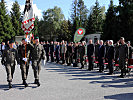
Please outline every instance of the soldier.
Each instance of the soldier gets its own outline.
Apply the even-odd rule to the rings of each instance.
[[[109,62],[106,60],[109,58],[107,58],[109,46],[109,41],[108,39],[105,43],[105,63]],[[108,69],[108,65],[106,65],[106,69]]]
[[[127,44],[128,44],[128,59],[132,59],[132,58],[133,46],[132,48],[131,44],[129,40]]]
[[[93,59],[94,49],[94,45],[92,43],[92,39],[89,40],[89,45],[87,47],[87,54],[89,62],[88,70],[90,71],[93,70]]]
[[[100,40],[100,44],[98,56],[99,68],[99,72],[103,72],[104,70],[104,62],[105,50],[105,46],[103,44],[103,40]]]
[[[17,50],[13,48],[14,42],[13,40],[9,42],[9,47],[7,48],[3,51],[2,59],[1,62],[3,66],[4,64],[6,69],[7,75],[7,79],[9,87],[9,89],[12,88],[12,84],[11,84],[13,77],[13,76],[15,69],[15,61],[16,59],[19,64],[17,54]]]
[[[18,54],[20,62],[21,76],[22,74],[23,86],[24,84],[26,88],[28,85],[26,81],[27,79],[29,67],[29,60],[30,52],[32,48],[30,44],[27,44],[27,42],[26,38],[23,38],[22,41],[22,46],[21,44],[18,48]]]
[[[114,55],[114,51],[113,40],[111,40],[110,39],[109,44],[110,45],[107,52],[108,55],[106,55],[108,63],[109,71],[109,73],[107,74],[112,75],[113,73],[113,67]]]
[[[54,46],[53,41],[51,41],[50,48],[50,50],[51,62],[54,62]]]
[[[34,81],[34,83],[38,85],[36,86],[40,86],[39,78],[39,74],[41,69],[41,60],[43,59],[44,61],[45,57],[45,51],[42,45],[40,44],[39,43],[39,37],[35,37],[35,44],[32,46],[34,47],[31,51],[32,56],[31,54],[32,67],[34,72],[35,83]]]
[[[128,61],[128,48],[126,42],[125,44],[125,40],[124,37],[121,37],[119,41],[120,43],[121,41],[121,45],[119,47],[119,65],[121,70],[121,74],[120,77],[123,78],[125,77],[126,73],[126,61]]]

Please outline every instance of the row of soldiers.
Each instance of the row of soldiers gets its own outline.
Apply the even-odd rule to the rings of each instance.
[[[15,70],[16,63],[16,61],[19,66],[20,64],[21,73],[23,82],[22,84],[26,87],[28,86],[27,82],[26,82],[29,70],[29,65],[31,60],[32,64],[32,66],[34,74],[34,78],[35,78],[34,84],[37,84],[37,86],[40,86],[39,78],[39,74],[41,69],[41,62],[42,58],[44,61],[45,57],[45,51],[43,47],[39,42],[39,38],[37,37],[35,37],[34,42],[36,43],[32,44],[28,42],[28,39],[24,38],[23,38],[21,42],[22,42],[22,44],[15,48],[15,46],[13,45],[15,45],[13,40],[10,41],[8,46],[7,46],[3,52],[2,56],[2,60],[1,61],[2,65],[4,65],[7,73],[7,79],[9,87],[9,89],[12,88],[12,81]]]
[[[94,66],[94,62],[98,62],[97,64],[99,68],[99,72],[104,72],[104,64],[107,63],[107,69],[109,69],[109,73],[108,74],[110,75],[114,73],[114,63],[117,64],[119,64],[119,68],[121,69],[121,73],[120,77],[125,77],[126,73],[126,62],[130,59],[132,58],[132,48],[129,40],[128,43],[126,43],[124,37],[121,37],[119,41],[115,44],[114,45],[113,40],[109,40],[104,43],[103,40],[97,41],[96,44],[93,44],[92,39],[90,39],[88,44],[84,43],[86,42],[72,43],[74,42],[67,43],[67,42],[63,40],[60,44],[60,42],[55,42],[51,41],[50,45],[49,42],[44,42],[40,43],[44,46],[45,52],[46,50],[47,61],[49,61],[49,57],[51,58],[51,62],[52,62],[56,61],[58,64],[60,60],[62,63],[63,64],[67,63],[68,66],[72,64],[74,65],[72,66],[77,66],[78,63],[81,63],[81,69],[84,68],[86,56],[89,62],[88,67],[89,72],[90,71],[93,70]]]

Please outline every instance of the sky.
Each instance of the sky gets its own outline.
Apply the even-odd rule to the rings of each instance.
[[[36,17],[37,15],[40,20],[42,17],[42,12],[45,11],[50,8],[54,8],[54,6],[57,6],[61,8],[62,9],[62,13],[64,14],[66,19],[70,18],[71,15],[72,3],[74,0],[33,0],[33,5],[34,9],[33,7]],[[94,5],[96,0],[84,0],[85,4],[90,11],[90,8]],[[98,0],[100,5],[101,6],[105,6],[106,8],[107,11],[108,6],[109,8],[110,0]],[[12,7],[12,5],[15,0],[5,0],[6,2],[8,11],[10,11]],[[21,10],[21,12],[23,12],[25,3],[26,0],[17,0],[20,6]],[[112,0],[114,1],[114,5],[118,5],[119,3],[119,1],[117,0]]]

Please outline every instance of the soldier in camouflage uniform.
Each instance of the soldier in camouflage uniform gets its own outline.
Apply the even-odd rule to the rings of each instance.
[[[128,47],[126,43],[125,44],[125,39],[122,37],[121,37],[119,42],[121,42],[121,45],[119,47],[119,65],[121,70],[121,74],[120,77],[123,78],[125,77],[126,73],[126,62],[128,59]]]
[[[21,44],[18,48],[18,54],[20,62],[21,76],[22,74],[23,86],[24,84],[26,88],[28,85],[26,82],[27,76],[28,76],[29,64],[29,58],[30,52],[32,48],[32,47],[29,43],[28,45],[26,41],[25,40],[27,39],[23,38],[22,41],[22,46]],[[26,54],[25,52],[26,50]]]
[[[10,41],[9,46],[9,47],[4,50],[3,53],[1,63],[3,63],[1,64],[5,66],[7,74],[7,80],[9,84],[9,89],[12,88],[12,84],[11,84],[13,77],[13,76],[15,69],[15,61],[16,59],[18,63],[17,54],[17,50],[13,48],[14,42],[15,41]]]
[[[34,83],[38,85],[36,86],[40,86],[39,78],[39,74],[41,69],[41,60],[43,59],[44,61],[45,57],[45,52],[43,47],[40,43],[39,45],[39,38],[37,37],[35,37],[35,44],[33,45],[34,47],[31,52],[32,55],[31,56],[32,66],[34,73],[35,82]]]

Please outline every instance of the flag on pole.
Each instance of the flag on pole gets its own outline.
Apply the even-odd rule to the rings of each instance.
[[[22,28],[25,32],[27,35],[34,27],[34,23],[35,19],[33,9],[33,0],[26,0],[26,2],[24,10],[24,14],[22,24]]]

